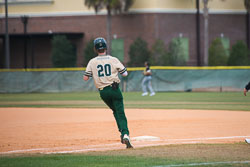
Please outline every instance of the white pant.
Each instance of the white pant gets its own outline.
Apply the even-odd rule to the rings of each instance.
[[[154,90],[153,90],[151,82],[152,78],[151,76],[145,76],[142,81],[142,85],[141,83],[142,87],[143,94],[144,93],[148,92],[147,91],[147,89],[151,92],[149,93],[154,93]]]

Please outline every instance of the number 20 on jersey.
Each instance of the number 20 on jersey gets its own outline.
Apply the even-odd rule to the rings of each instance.
[[[110,76],[111,74],[111,65],[110,64],[100,65],[100,63],[97,67],[98,71],[98,75],[99,77]]]

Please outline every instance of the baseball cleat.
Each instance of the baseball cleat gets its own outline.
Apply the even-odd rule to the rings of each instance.
[[[123,144],[125,144],[123,140],[123,135],[120,136],[121,142]]]
[[[245,142],[249,144],[250,144],[250,139],[245,139]]]
[[[131,145],[129,136],[126,134],[123,136],[123,144],[126,144],[126,148],[129,149],[129,148],[133,148],[133,146]]]
[[[142,96],[147,96],[148,94],[148,92],[144,92],[143,94],[142,92]]]
[[[153,92],[149,95],[152,96],[156,95],[155,94],[155,92]]]

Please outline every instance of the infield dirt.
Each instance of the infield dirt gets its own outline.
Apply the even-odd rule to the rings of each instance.
[[[116,149],[125,149],[125,145],[120,144],[120,136],[111,110],[107,109],[65,108],[0,108],[0,154],[23,153],[69,153],[93,151],[111,150]],[[160,140],[155,141],[131,140],[135,148],[158,145],[178,144],[189,143],[231,143],[243,141],[245,137],[250,137],[250,133],[249,129],[250,125],[250,112],[237,111],[193,110],[172,110],[150,109],[126,109],[126,111],[131,138],[141,136],[152,136],[159,137]]]

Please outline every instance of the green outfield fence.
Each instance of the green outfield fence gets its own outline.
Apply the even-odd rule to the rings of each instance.
[[[250,81],[250,66],[238,66],[230,67],[226,66],[208,67],[180,67],[158,66],[153,66],[151,67],[153,75],[152,85],[156,92],[165,91],[239,91],[243,89],[246,84]],[[85,83],[82,78],[85,68],[45,68],[43,69],[0,69],[0,93],[19,93],[42,92],[66,92],[89,91],[97,91],[91,79]],[[143,77],[142,72],[145,68],[139,67],[135,68],[128,68],[129,74],[127,78],[122,78],[121,87],[123,91],[141,91],[141,82]]]

